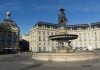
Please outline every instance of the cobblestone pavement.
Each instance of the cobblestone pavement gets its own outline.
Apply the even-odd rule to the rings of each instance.
[[[23,53],[19,54],[15,54],[5,55],[0,55],[0,70],[100,70],[100,53],[99,56],[98,60],[87,61],[81,62],[50,62],[36,61],[31,58],[31,53]]]

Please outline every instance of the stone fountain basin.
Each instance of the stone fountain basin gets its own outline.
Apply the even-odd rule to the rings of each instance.
[[[60,35],[55,35],[49,36],[49,39],[54,40],[70,40],[77,39],[78,35],[70,34],[58,34]]]
[[[81,61],[90,60],[97,59],[98,58],[96,53],[92,52],[84,52],[86,53],[82,52],[78,52],[80,53],[33,53],[33,54],[32,58],[36,60],[40,60],[49,61]]]

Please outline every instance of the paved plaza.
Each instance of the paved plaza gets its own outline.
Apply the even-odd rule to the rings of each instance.
[[[4,55],[0,55],[0,70],[100,70],[100,53],[98,52],[99,57],[98,60],[89,61],[81,62],[52,62],[50,61],[46,62],[33,60],[31,57],[33,55],[31,53],[27,53],[15,54]]]

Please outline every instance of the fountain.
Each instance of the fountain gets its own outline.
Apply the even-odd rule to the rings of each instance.
[[[50,53],[34,53],[32,57],[34,59],[40,60],[51,61],[77,61],[90,60],[98,58],[97,57],[96,53],[92,52],[94,51],[89,52],[91,51],[85,52],[75,52],[75,50],[73,50],[70,44],[72,42],[70,41],[78,38],[78,35],[73,34],[69,34],[67,33],[67,29],[66,22],[68,22],[68,21],[65,16],[64,9],[62,8],[61,7],[60,12],[58,19],[58,23],[59,27],[58,28],[58,32],[57,30],[58,34],[57,35],[53,35],[49,36],[50,41],[51,40],[54,40],[58,42],[58,47]],[[67,44],[65,47],[64,42],[68,43]]]
[[[53,40],[58,41],[58,46],[55,52],[63,53],[68,52],[73,52],[73,51],[70,45],[71,41],[71,40],[79,38],[78,37],[78,35],[72,34],[67,34],[66,22],[68,22],[68,21],[65,16],[64,9],[62,8],[61,7],[60,12],[61,12],[58,18],[59,18],[59,22],[57,23],[59,23],[59,27],[57,32],[59,33],[56,35],[49,36],[49,39]],[[65,48],[64,43],[65,42],[67,42],[67,46]]]

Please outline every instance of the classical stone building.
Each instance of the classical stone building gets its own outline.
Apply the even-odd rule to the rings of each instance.
[[[90,50],[100,48],[100,22],[97,22],[88,24],[83,24],[73,25],[69,26],[69,32],[72,33],[77,34],[78,35],[78,39],[74,40],[72,43],[73,46],[78,47],[85,48],[83,49],[88,48]]]
[[[47,38],[51,35],[55,35],[57,32],[57,25],[55,24],[43,22],[38,22],[32,29],[29,33],[29,44],[30,50],[35,51],[33,52],[37,52],[41,50],[42,51],[52,51],[53,48],[57,46],[57,42],[54,42],[53,40],[53,42]]]
[[[73,49],[82,50],[80,49],[85,50],[94,50],[92,49],[100,48],[100,22],[95,22],[97,23],[84,24],[68,25],[67,30],[69,34],[74,34],[78,35],[78,39],[74,40],[71,42],[71,47],[72,45]],[[56,41],[52,41],[47,38],[51,35],[53,35],[57,34],[58,28],[58,26],[60,25],[51,23],[43,22],[37,22],[30,31],[29,34],[29,42],[30,50],[34,51],[32,52],[44,51],[42,52],[46,51],[45,52],[47,51],[51,51],[57,47],[58,45],[58,44]],[[59,22],[59,15],[58,17],[58,24]],[[65,14],[64,15],[65,17]],[[65,44],[66,46],[66,43]]]
[[[93,49],[100,48],[99,44],[100,46],[100,22],[96,22],[98,23],[85,24],[69,25],[68,26],[68,33],[75,34],[76,34],[78,35],[78,39],[72,41],[71,44],[73,47],[73,48],[77,48],[80,47],[80,48],[92,50]],[[39,51],[40,47],[42,51],[50,51],[59,45],[58,44],[58,43],[54,41],[49,40],[48,38],[50,35],[54,35],[57,34],[57,30],[58,26],[59,25],[55,24],[44,22],[38,22],[31,30],[29,33],[29,40],[30,50],[37,51]]]
[[[1,52],[5,52],[16,51],[19,47],[19,36],[20,30],[18,26],[16,24],[11,18],[11,13],[8,11],[6,14],[6,18],[2,21],[0,23],[0,50]]]

